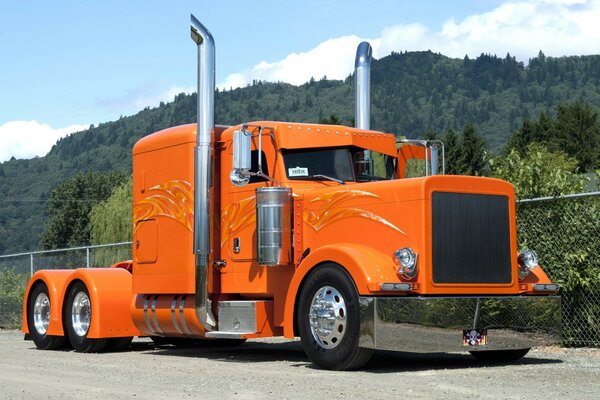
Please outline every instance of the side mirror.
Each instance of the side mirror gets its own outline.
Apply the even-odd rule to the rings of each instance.
[[[230,180],[233,185],[238,186],[243,186],[249,183],[250,179],[250,175],[249,172],[251,168],[251,143],[252,133],[243,130],[238,131],[234,131],[233,144],[233,168],[230,174]]]

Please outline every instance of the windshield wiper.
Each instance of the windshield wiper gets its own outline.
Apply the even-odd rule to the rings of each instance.
[[[325,175],[320,174],[316,174],[314,175],[309,176],[309,178],[321,178],[336,182],[342,185],[346,183],[343,180]]]

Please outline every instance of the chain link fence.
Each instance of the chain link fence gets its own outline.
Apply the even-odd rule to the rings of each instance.
[[[520,249],[530,248],[537,252],[541,264],[551,279],[561,285],[562,309],[562,346],[575,347],[600,347],[600,193],[595,193],[566,196],[558,198],[544,198],[519,201],[517,205],[517,230]]]
[[[90,246],[67,249],[40,251],[0,256],[0,328],[16,328],[20,326],[22,305],[26,285],[31,275],[40,269],[71,269],[83,267],[91,268],[109,266],[118,261],[131,259],[131,242],[124,242],[104,245]]]
[[[562,307],[562,341],[564,346],[585,347],[600,347],[600,192],[566,197],[522,200],[517,203],[517,229],[520,249],[533,249],[539,254],[540,262],[551,279],[561,285]],[[94,246],[63,250],[26,253],[0,257],[0,327],[14,328],[19,326],[25,285],[31,274],[40,269],[50,269],[107,266],[117,261],[131,259],[131,242]]]

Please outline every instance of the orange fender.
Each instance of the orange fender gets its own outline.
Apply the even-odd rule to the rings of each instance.
[[[342,244],[324,246],[313,251],[304,259],[298,267],[290,283],[285,302],[284,321],[284,336],[289,338],[294,337],[294,320],[297,295],[305,278],[315,267],[325,262],[332,262],[340,265],[346,270],[355,284],[357,290],[360,295],[373,295],[368,285],[373,282],[395,282],[399,280],[396,274],[397,267],[393,263],[392,255],[386,255],[372,248],[355,244]]]
[[[47,334],[53,336],[64,336],[62,320],[62,312],[66,283],[70,274],[74,271],[70,270],[40,270],[31,277],[27,286],[24,298],[23,305],[22,332],[29,333],[27,318],[27,306],[29,302],[29,296],[32,289],[36,284],[42,282],[47,286],[50,303],[50,319]]]
[[[69,288],[77,280],[82,281],[88,289],[92,306],[92,318],[87,338],[102,338],[136,336],[141,335],[140,331],[136,328],[131,318],[130,309],[133,296],[132,289],[132,275],[124,268],[101,268],[85,269],[81,268],[74,271],[69,277]],[[68,288],[64,295],[68,297]]]

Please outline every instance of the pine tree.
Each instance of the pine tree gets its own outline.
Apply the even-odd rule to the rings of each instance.
[[[424,138],[427,140],[437,140],[438,138],[437,132],[434,129],[430,128],[425,132]]]
[[[461,174],[462,171],[460,170],[462,158],[462,148],[459,142],[459,138],[453,129],[449,128],[446,132],[443,138],[445,149],[445,160],[446,164],[445,169],[446,174],[457,175]]]
[[[472,124],[467,124],[463,131],[462,147],[461,168],[462,173],[466,175],[483,175],[484,169],[486,165],[484,158],[484,140],[481,135],[477,132]]]
[[[525,119],[522,124],[520,128],[512,134],[506,147],[504,153],[507,154],[513,149],[520,155],[523,155],[527,145],[535,141],[537,141],[535,137],[535,123],[532,123],[529,119]]]
[[[598,120],[598,112],[592,109],[590,105],[578,101],[570,104],[562,104],[557,107],[556,135],[556,139],[562,150],[579,161],[579,167],[580,171],[588,171],[598,165],[598,159],[600,140],[600,123]]]
[[[331,113],[328,118],[323,119],[319,121],[320,124],[337,125],[341,125],[342,123],[341,119],[334,113]]]

